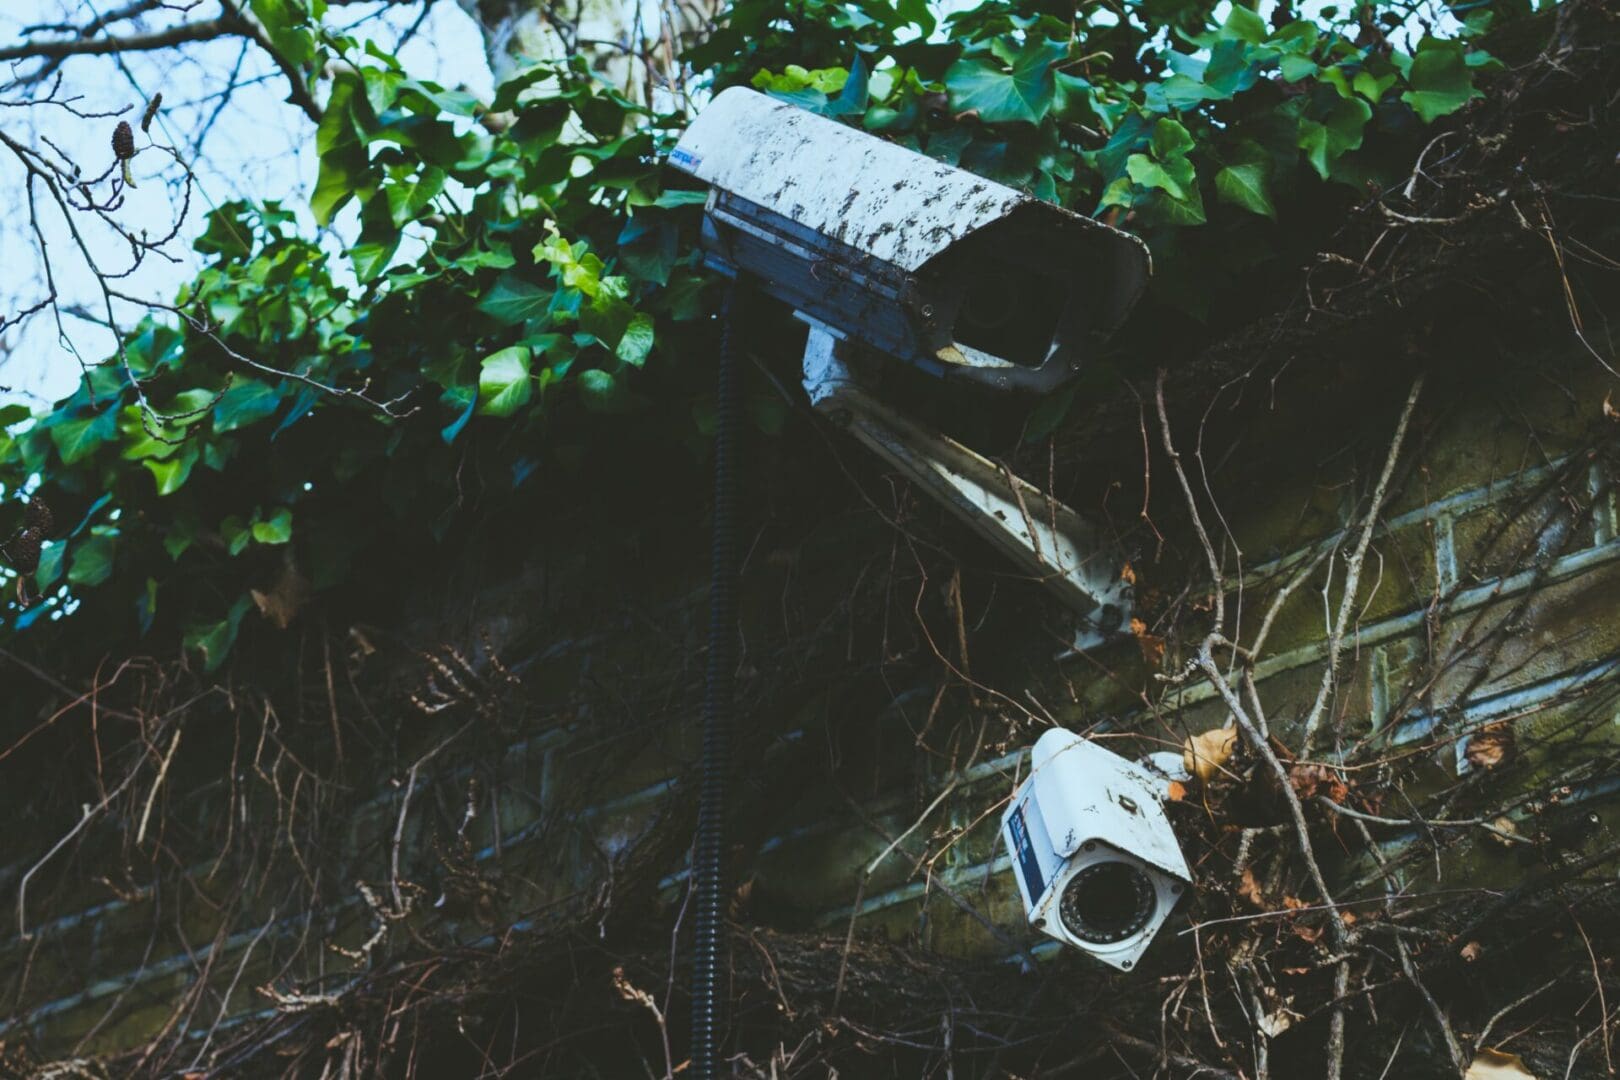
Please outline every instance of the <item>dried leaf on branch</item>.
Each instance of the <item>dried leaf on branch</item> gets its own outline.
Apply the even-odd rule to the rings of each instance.
[[[1184,744],[1184,767],[1203,784],[1208,785],[1234,754],[1237,744],[1237,732],[1235,728],[1217,728],[1189,737]]]
[[[1464,1080],[1537,1080],[1518,1055],[1482,1047],[1475,1055],[1464,1076]]]
[[[1469,738],[1465,751],[1465,758],[1471,767],[1488,769],[1497,767],[1512,759],[1516,748],[1516,738],[1510,725],[1504,720],[1484,727]]]

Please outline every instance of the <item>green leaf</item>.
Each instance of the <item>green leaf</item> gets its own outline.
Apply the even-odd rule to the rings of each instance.
[[[319,169],[315,191],[311,197],[311,209],[318,225],[326,225],[341,206],[370,184],[369,160],[365,144],[354,120],[352,108],[359,80],[349,75],[336,81],[317,129],[316,145],[319,156]]]
[[[552,294],[515,273],[508,272],[501,275],[489,292],[478,302],[477,309],[506,325],[519,325],[545,313],[551,302]]]
[[[601,369],[590,369],[579,373],[578,380],[581,392],[587,404],[594,404],[600,407],[610,403],[617,390],[616,381],[611,373]]]
[[[1183,156],[1195,145],[1192,136],[1182,124],[1170,118],[1161,118],[1154,126],[1151,142],[1153,155],[1161,161],[1166,161],[1173,157]]]
[[[28,419],[32,416],[32,411],[28,406],[16,403],[0,405],[0,430]]]
[[[1330,179],[1333,163],[1343,154],[1361,146],[1365,125],[1372,115],[1371,105],[1359,97],[1340,99],[1322,120],[1301,120],[1297,142],[1321,178]]]
[[[251,597],[244,595],[237,599],[224,619],[216,622],[194,621],[188,624],[183,636],[183,647],[187,650],[201,653],[204,659],[205,671],[211,672],[217,669],[227,656],[235,641],[242,617],[252,605]]]
[[[163,547],[172,560],[177,560],[192,544],[196,537],[196,525],[190,517],[182,517],[175,520],[165,532],[163,539]]]
[[[1222,28],[1222,36],[1229,39],[1238,39],[1257,45],[1264,41],[1269,31],[1265,22],[1258,13],[1239,4],[1234,3]]]
[[[288,543],[292,536],[292,511],[285,507],[277,507],[268,519],[255,521],[251,527],[251,534],[254,541],[267,545],[278,545]]]
[[[386,270],[398,245],[397,236],[391,241],[369,241],[355,244],[348,252],[354,267],[357,280],[364,284],[374,280]]]
[[[153,474],[157,493],[160,497],[170,495],[179,490],[186,482],[199,456],[197,444],[192,440],[181,448],[180,452],[167,459],[150,458],[142,462],[145,468]]]
[[[38,566],[34,575],[36,586],[43,592],[53,588],[62,577],[64,569],[64,557],[68,544],[63,541],[52,541],[45,544],[42,548]]]
[[[443,169],[429,165],[420,173],[390,184],[384,190],[392,221],[395,226],[402,226],[411,221],[441,193],[448,177]]]
[[[1319,69],[1317,64],[1308,56],[1289,54],[1282,57],[1279,64],[1280,74],[1285,82],[1297,82],[1316,75]]]
[[[258,380],[238,378],[220,399],[213,412],[213,427],[216,432],[230,432],[272,417],[279,407],[282,399],[278,390]]]
[[[1412,89],[1401,95],[1401,100],[1412,106],[1426,124],[1457,110],[1482,93],[1473,86],[1472,74],[1459,46],[1449,43],[1452,47],[1422,48],[1413,59],[1408,79]]]
[[[952,109],[958,113],[974,112],[985,123],[1014,122],[1040,123],[1050,108],[1056,91],[1050,66],[1067,54],[1067,43],[1037,40],[1027,44],[1014,60],[1010,71],[1004,71],[992,62],[976,59],[961,59],[947,70],[944,81]]]
[[[229,515],[220,523],[219,532],[229,554],[234,557],[246,549],[252,538],[250,526],[237,515]]]
[[[65,464],[74,465],[92,455],[98,447],[114,438],[117,432],[115,410],[109,409],[89,417],[63,421],[50,427],[51,437]]]
[[[479,414],[503,417],[510,416],[530,400],[533,390],[530,373],[531,353],[527,347],[516,346],[503,349],[485,358],[481,364],[477,410]]]
[[[1182,74],[1174,74],[1159,85],[1164,98],[1165,107],[1177,110],[1187,110],[1195,108],[1204,101],[1221,97],[1220,93],[1207,86],[1200,80],[1191,78]]]
[[[615,353],[619,359],[629,365],[640,367],[650,353],[655,341],[655,324],[652,316],[645,313],[637,313],[631,319],[619,341]]]
[[[1265,169],[1260,163],[1229,166],[1221,169],[1215,176],[1215,188],[1220,201],[1238,206],[1276,221],[1276,211],[1267,189]]]
[[[143,637],[149,631],[157,612],[159,586],[155,578],[148,576],[143,593],[136,600],[137,616]]]
[[[74,545],[67,578],[71,585],[92,587],[101,584],[111,577],[116,546],[116,533],[102,530],[99,526],[88,538]]]
[[[1187,192],[1160,163],[1143,154],[1132,154],[1127,161],[1127,172],[1133,182],[1141,187],[1163,190],[1175,199],[1186,199]]]
[[[252,229],[241,216],[246,204],[233,202],[209,213],[206,218],[207,227],[194,243],[194,249],[201,253],[218,255],[225,259],[244,258],[250,254]]]
[[[307,16],[301,5],[287,0],[251,0],[252,11],[264,28],[280,57],[295,67],[305,64],[313,58],[314,44],[312,36],[306,28]]]
[[[452,444],[474,415],[478,399],[477,389],[470,386],[458,386],[446,389],[441,398],[441,402],[455,410],[457,418],[440,430],[441,438],[447,444]]]
[[[664,190],[651,205],[665,209],[670,209],[692,205],[703,205],[707,200],[709,194],[705,191],[677,190]]]

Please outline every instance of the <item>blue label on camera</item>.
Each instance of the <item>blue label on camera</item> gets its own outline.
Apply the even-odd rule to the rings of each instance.
[[[688,171],[695,171],[701,164],[701,157],[685,149],[678,147],[671,151],[669,158],[670,164]]]
[[[1035,902],[1045,890],[1045,884],[1039,862],[1033,847],[1025,817],[1025,808],[1030,804],[1026,801],[1018,806],[1008,820],[1008,831],[1014,855],[1019,866],[1030,902]]]

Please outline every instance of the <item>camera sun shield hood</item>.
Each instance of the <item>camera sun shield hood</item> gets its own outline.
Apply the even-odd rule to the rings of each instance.
[[[1049,390],[1075,375],[1096,345],[1121,323],[1145,287],[1152,264],[1142,240],[1096,221],[744,87],[734,87],[719,94],[685,132],[669,159],[671,165],[712,187],[702,234],[708,260],[724,272],[748,272],[768,292],[842,337],[940,374],[952,374],[999,389]]]

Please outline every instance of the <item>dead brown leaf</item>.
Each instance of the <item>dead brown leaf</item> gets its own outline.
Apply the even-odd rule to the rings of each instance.
[[[1610,420],[1620,420],[1620,411],[1615,408],[1612,403],[1612,390],[1605,396],[1602,406],[1603,415]]]
[[[1204,785],[1209,784],[1234,753],[1237,745],[1237,731],[1230,728],[1217,728],[1189,737],[1184,744],[1184,768]]]
[[[288,562],[284,567],[281,574],[268,591],[252,589],[250,593],[261,614],[279,629],[285,630],[295,619],[310,597],[311,589],[309,581],[303,577],[292,563]]]
[[[1292,765],[1289,769],[1289,781],[1301,801],[1308,800],[1320,794],[1342,805],[1348,796],[1350,789],[1336,769],[1320,764]]]
[[[1161,663],[1165,652],[1165,638],[1149,633],[1145,621],[1134,617],[1131,621],[1131,629],[1138,642],[1144,661],[1153,667]]]
[[[1481,1047],[1476,1053],[1464,1076],[1464,1080],[1537,1080],[1534,1074],[1530,1072],[1518,1055]]]
[[[1136,584],[1137,578],[1133,566],[1127,561],[1124,565],[1121,571],[1120,578],[1125,584],[1132,585]]]
[[[1509,818],[1505,816],[1500,816],[1491,822],[1492,826],[1498,831],[1488,834],[1492,840],[1504,847],[1511,847],[1513,842],[1509,837],[1518,835],[1519,830],[1516,824]]]
[[[1183,783],[1179,781],[1168,781],[1166,798],[1170,801],[1181,801],[1186,798],[1187,788]]]
[[[1245,868],[1237,890],[1239,896],[1246,900],[1258,910],[1265,910],[1267,906],[1264,901],[1260,886],[1251,868]]]
[[[1464,961],[1471,963],[1475,961],[1483,954],[1484,950],[1483,946],[1477,941],[1470,941],[1460,949],[1459,954]]]
[[[1506,720],[1484,726],[1470,737],[1465,750],[1465,758],[1472,767],[1489,769],[1499,766],[1512,758],[1516,748],[1516,739],[1512,728]]]

